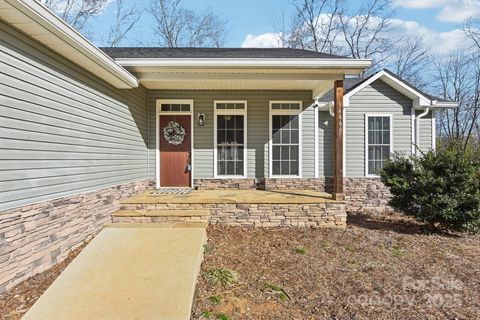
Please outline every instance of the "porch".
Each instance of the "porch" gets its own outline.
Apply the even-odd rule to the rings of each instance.
[[[155,176],[156,187],[185,187],[205,189],[218,189],[238,186],[255,189],[264,181],[266,188],[283,184],[283,179],[295,179],[299,189],[308,189],[313,181],[332,181],[331,190],[316,189],[322,191],[331,191],[334,199],[343,201],[343,80],[345,75],[361,73],[371,62],[295,50],[282,50],[278,51],[241,49],[218,52],[214,50],[164,50],[159,47],[132,51],[125,49],[107,49],[107,53],[133,74],[146,89],[148,97],[148,119],[149,171],[151,176]],[[317,99],[333,91],[331,104],[320,105]]]
[[[223,190],[193,190],[188,194],[159,195],[152,191],[148,191],[142,194],[121,200],[120,210],[113,214],[113,223],[152,222],[156,223],[187,222],[233,225],[248,227],[259,226],[267,227],[286,226],[335,227],[344,227],[346,220],[345,204],[340,201],[333,200],[331,194],[310,190],[240,190],[227,189]]]

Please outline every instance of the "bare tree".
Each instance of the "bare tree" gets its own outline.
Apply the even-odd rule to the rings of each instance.
[[[476,47],[480,50],[480,19],[476,20],[472,19],[474,18],[470,18],[465,21],[463,29],[465,33],[466,36],[473,42]]]
[[[340,0],[302,0],[294,3],[296,11],[294,30],[293,35],[298,35],[293,39],[297,39],[302,48],[307,48],[319,52],[324,52],[333,53],[334,45],[339,30],[338,17],[341,13]]]
[[[160,44],[169,47],[219,47],[223,46],[226,36],[226,22],[212,12],[210,9],[198,14],[188,9],[181,7],[182,0],[152,0],[148,11],[154,18],[156,22],[154,30],[160,39]]]
[[[435,70],[434,79],[437,91],[444,99],[459,102],[459,108],[446,110],[440,113],[439,117],[440,121],[440,134],[448,138],[459,139],[464,139],[467,144],[472,137],[478,138],[479,133],[480,101],[480,59],[476,56],[469,56],[463,53],[456,53],[455,55],[445,58],[438,58],[434,59],[433,63]]]
[[[127,8],[125,6],[124,0],[117,0],[115,10],[115,17],[114,24],[111,28],[108,36],[107,45],[111,47],[117,47],[127,34],[132,30],[139,20],[141,16],[141,12],[134,6]]]
[[[102,12],[108,4],[108,0],[39,0],[57,15],[73,27],[80,32],[85,33],[88,20],[92,17]]]
[[[391,18],[395,12],[392,9],[393,0],[369,0],[359,8],[356,12],[340,15],[340,20],[343,36],[347,49],[347,54],[353,58],[373,59],[372,68],[388,59],[390,50],[392,45],[392,39],[388,32],[391,28]]]
[[[280,47],[285,47],[306,49],[321,52],[333,53],[337,50],[336,42],[340,29],[338,18],[342,11],[342,0],[295,0],[293,3],[294,13],[289,22],[289,26],[286,25],[284,14],[281,21],[276,21],[272,24],[278,39],[277,40]]]
[[[403,41],[393,46],[393,53],[387,64],[387,65],[391,65],[392,71],[398,76],[417,87],[424,87],[426,84],[421,75],[423,74],[422,70],[425,68],[429,61],[429,51],[425,46],[423,37],[419,36],[414,38]]]

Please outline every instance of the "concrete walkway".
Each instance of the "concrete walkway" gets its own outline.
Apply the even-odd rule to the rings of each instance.
[[[48,320],[63,319],[89,319],[189,319],[196,280],[203,254],[203,245],[206,238],[205,225],[127,224],[108,227],[101,231],[74,260],[30,309],[23,319]]]

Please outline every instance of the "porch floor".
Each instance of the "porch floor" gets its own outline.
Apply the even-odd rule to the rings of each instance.
[[[148,191],[139,195],[127,198],[121,201],[122,204],[216,204],[220,203],[225,204],[306,204],[331,203],[340,203],[333,200],[331,194],[309,190],[277,190],[273,191],[257,190],[221,190],[194,190],[190,193],[186,194],[176,194],[162,195],[154,194],[153,191]]]

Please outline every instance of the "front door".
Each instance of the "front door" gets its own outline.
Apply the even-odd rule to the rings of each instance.
[[[190,162],[191,142],[191,115],[160,115],[159,123],[160,159],[160,187],[189,187],[191,179],[191,166]]]

